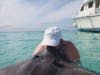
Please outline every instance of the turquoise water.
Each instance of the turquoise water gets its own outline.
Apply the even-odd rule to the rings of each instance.
[[[0,33],[0,67],[4,67],[15,63],[21,61],[25,60],[31,57],[32,57],[32,53],[34,50],[34,49],[39,43],[42,39],[43,33],[43,31],[34,31],[32,32],[6,32],[8,33],[4,32],[5,33],[1,32]],[[63,37],[65,40],[69,40],[73,42],[77,47],[81,56],[81,59],[83,66],[95,71],[100,72],[100,33],[88,33],[76,31],[69,31],[68,30],[61,32],[63,33]]]

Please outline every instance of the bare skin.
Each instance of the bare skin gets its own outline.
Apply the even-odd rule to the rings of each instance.
[[[38,54],[46,48],[48,46],[42,45],[40,44],[42,43],[40,43],[35,50],[32,55],[33,57]]]
[[[79,53],[77,49],[73,43],[69,41],[65,41],[65,54],[71,61],[75,60],[80,59],[80,57]]]

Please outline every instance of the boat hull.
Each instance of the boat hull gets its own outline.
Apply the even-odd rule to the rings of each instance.
[[[100,15],[96,15],[92,16],[78,17],[73,19],[74,23],[75,23],[77,28],[81,31],[95,32],[100,32]]]

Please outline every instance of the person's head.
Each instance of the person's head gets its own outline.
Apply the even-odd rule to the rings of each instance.
[[[59,44],[61,37],[61,32],[60,28],[59,28],[55,26],[52,27],[49,28],[48,27],[45,31],[42,43],[42,45],[51,46],[55,47]]]

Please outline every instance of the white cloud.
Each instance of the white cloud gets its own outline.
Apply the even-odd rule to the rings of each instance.
[[[53,22],[55,23],[60,21],[64,19],[71,18],[73,12],[76,7],[76,10],[78,5],[79,7],[80,2],[79,0],[73,1],[69,3],[67,3],[58,9],[56,9],[54,8],[56,4],[61,2],[58,0],[52,0],[45,3],[41,6],[38,6],[38,3],[37,5],[35,4],[32,5],[31,3],[31,5],[26,3],[21,3],[22,0],[1,0],[0,3],[0,27],[4,26],[3,28],[5,31],[8,27],[8,30],[12,28],[12,29],[23,28],[29,28],[33,27],[34,28],[39,28],[37,27],[41,28],[40,25],[40,24],[45,23],[53,23]],[[8,26],[9,24],[9,28]]]
[[[70,18],[72,16],[72,12],[74,9],[72,5],[72,3],[68,3],[70,4],[67,4],[58,10],[53,12],[50,14],[48,14],[43,17],[44,21],[48,22],[52,22],[59,21],[66,18]],[[70,10],[69,11],[69,9],[70,9]]]

